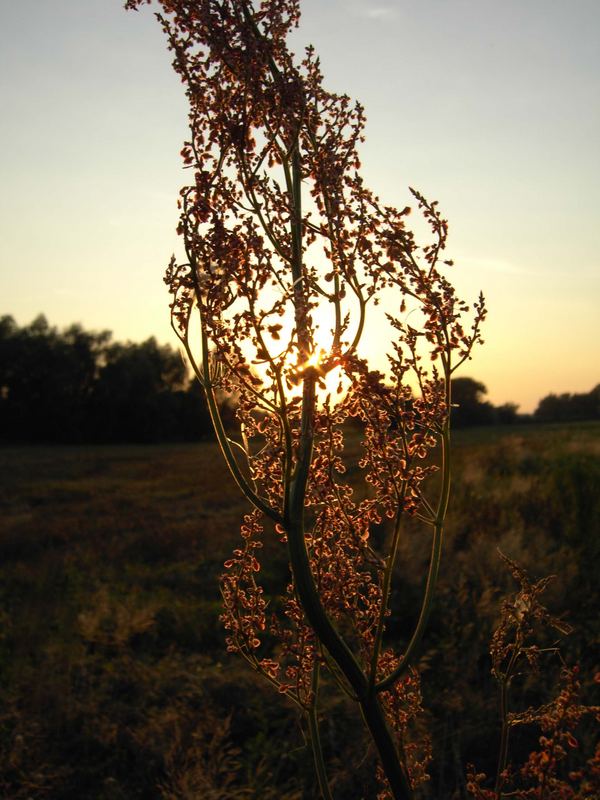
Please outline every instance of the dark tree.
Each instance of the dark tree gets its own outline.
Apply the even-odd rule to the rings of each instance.
[[[495,423],[502,425],[509,424],[514,424],[520,421],[520,418],[518,412],[518,405],[510,402],[494,408]]]
[[[61,332],[49,325],[45,317],[40,315],[30,325],[20,328],[11,316],[0,317],[0,440],[14,442],[152,442],[166,440],[196,440],[208,436],[211,429],[204,399],[196,386],[191,385],[182,359],[170,346],[159,345],[153,337],[142,343],[112,343],[110,332],[87,332],[79,325],[73,325]]]
[[[108,348],[104,354],[105,362],[100,370],[93,397],[94,438],[107,441],[124,440],[143,442],[158,441],[168,436],[176,426],[176,405],[171,393],[184,390],[186,379],[185,367],[179,356],[169,347],[158,345],[153,337],[140,344],[115,344]]]
[[[492,424],[494,420],[494,406],[483,399],[487,393],[487,389],[484,384],[468,377],[461,377],[452,379],[452,395],[453,399],[452,422],[455,427],[463,427]]]
[[[87,413],[97,371],[98,359],[110,338],[109,332],[85,333],[80,326],[73,325],[61,334],[41,314],[30,325],[19,329],[12,317],[4,317],[0,324],[0,381],[1,393],[0,438],[10,440],[31,441],[80,441],[85,438]]]
[[[574,394],[565,393],[560,395],[552,394],[548,395],[542,399],[534,413],[535,418],[541,422],[559,422],[593,420],[600,419],[600,383],[588,393]]]

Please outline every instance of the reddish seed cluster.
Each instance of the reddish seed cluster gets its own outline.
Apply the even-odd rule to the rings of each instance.
[[[406,766],[412,788],[415,789],[430,778],[427,769],[432,757],[431,742],[424,724],[420,679],[416,670],[412,669],[389,690],[382,693],[382,699],[388,719],[396,734],[399,748]],[[380,657],[380,670],[382,674],[388,674],[398,665],[399,659],[391,650],[385,650]],[[393,797],[385,787],[378,796],[378,800],[386,800]]]
[[[160,0],[160,19],[189,101],[191,134],[181,153],[194,178],[180,193],[180,230],[188,259],[180,266],[172,259],[165,278],[172,294],[172,323],[207,394],[220,445],[240,487],[255,506],[242,527],[242,545],[225,565],[222,588],[228,644],[304,709],[312,705],[314,664],[328,665],[292,581],[272,616],[260,580],[260,550],[266,517],[284,544],[299,525],[291,522],[295,498],[301,496],[302,536],[320,607],[353,652],[367,681],[382,680],[399,662],[382,645],[394,556],[385,548],[375,553],[371,539],[372,526],[410,514],[439,535],[448,495],[432,498],[428,479],[438,467],[440,443],[447,444],[451,376],[479,340],[485,309],[481,296],[471,309],[458,298],[443,272],[452,262],[442,260],[448,228],[436,205],[412,192],[432,231],[432,241],[420,248],[405,223],[410,210],[387,207],[363,184],[358,153],[365,122],[363,107],[325,89],[318,58],[310,46],[300,61],[288,49],[286,37],[299,20],[298,0]],[[421,707],[417,679],[412,672],[386,689],[382,703],[415,785],[424,778],[428,752],[415,752],[407,733]],[[390,341],[386,375],[372,368],[361,349],[366,320],[373,314],[380,316],[382,340]],[[220,393],[235,401],[238,435],[223,430],[216,401]],[[358,465],[347,457],[345,438],[356,441],[356,423],[362,427]],[[333,368],[339,371],[341,390],[334,399],[326,395],[326,377]],[[360,470],[367,490],[356,498],[347,467]],[[326,352],[320,353],[318,326],[329,337]],[[127,0],[127,8],[136,9],[149,0]],[[385,298],[389,314],[378,314],[377,307]]]
[[[581,769],[568,771],[563,768],[571,750],[577,750],[579,743],[574,733],[581,720],[592,715],[600,721],[600,708],[581,704],[579,698],[581,689],[576,668],[564,668],[561,675],[561,685],[558,695],[549,703],[538,709],[530,709],[523,714],[513,716],[513,723],[536,725],[541,729],[537,749],[531,752],[526,762],[519,768],[508,766],[501,774],[501,794],[518,800],[592,800],[600,795],[600,744],[597,745],[595,753]],[[484,787],[488,777],[470,766],[467,775],[467,789],[474,800],[498,800],[498,791]]]
[[[467,789],[476,800],[494,800],[508,796],[523,800],[589,800],[600,795],[600,748],[581,770],[568,772],[564,767],[570,752],[580,747],[575,730],[585,717],[600,719],[600,707],[581,704],[581,685],[578,668],[563,665],[560,674],[558,692],[550,702],[539,707],[516,712],[504,707],[505,718],[503,722],[507,736],[514,727],[535,725],[539,728],[538,747],[530,753],[526,762],[519,767],[512,766],[506,751],[505,764],[501,764],[494,789],[486,788],[487,776],[469,766]],[[542,657],[561,657],[557,647],[541,647],[540,636],[546,629],[565,634],[571,630],[564,622],[550,614],[540,599],[551,578],[532,581],[526,571],[506,556],[502,556],[519,585],[519,591],[502,602],[501,621],[493,636],[491,646],[492,670],[501,687],[507,688],[515,677],[539,670]]]
[[[536,582],[532,582],[527,572],[512,560],[502,554],[503,559],[510,569],[514,578],[520,585],[519,591],[513,596],[507,598],[502,602],[500,624],[493,635],[490,649],[493,673],[497,680],[510,679],[522,662],[528,663],[530,669],[537,670],[541,653],[537,637],[541,628],[553,629],[562,634],[569,634],[572,628],[563,620],[551,615],[540,599],[554,575],[544,578]]]

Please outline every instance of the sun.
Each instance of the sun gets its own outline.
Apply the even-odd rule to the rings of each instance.
[[[311,310],[312,343],[313,347],[309,357],[303,364],[298,364],[296,356],[289,355],[288,366],[294,368],[300,376],[303,371],[312,367],[317,371],[318,377],[316,391],[318,404],[334,404],[342,398],[349,388],[350,382],[340,365],[333,360],[335,316],[332,303],[324,302],[314,306]],[[282,325],[281,334],[282,338],[287,337],[288,341],[294,335],[295,325],[291,317]],[[293,387],[291,391],[292,396],[301,393],[301,380],[298,385]]]

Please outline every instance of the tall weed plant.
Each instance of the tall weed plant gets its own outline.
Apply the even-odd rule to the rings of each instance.
[[[431,615],[440,567],[451,480],[450,445],[451,378],[481,340],[480,328],[486,314],[483,296],[469,305],[458,297],[447,275],[454,265],[445,255],[448,226],[437,205],[411,189],[415,203],[431,230],[431,240],[420,246],[407,224],[411,209],[385,206],[363,181],[358,150],[364,136],[364,108],[325,89],[318,56],[309,46],[300,60],[289,50],[287,37],[300,20],[299,0],[160,0],[158,15],[189,101],[190,136],[181,153],[193,179],[180,191],[180,228],[186,261],[171,260],[165,277],[171,293],[172,326],[204,391],[221,453],[250,508],[241,527],[241,541],[226,563],[221,585],[227,645],[297,708],[312,748],[320,795],[327,800],[335,796],[322,746],[323,694],[339,692],[356,705],[377,760],[378,800],[416,797],[428,779],[432,752],[423,705],[418,659]],[[423,567],[423,585],[414,596],[417,610],[401,644],[389,635],[396,620],[390,616],[403,539],[426,536],[430,550]],[[500,800],[507,782],[509,713],[506,698],[517,661],[534,653],[520,638],[504,647],[510,666],[503,672],[496,657],[499,634],[493,639],[492,666],[501,686],[502,713],[499,767],[492,795]],[[289,567],[288,584],[272,597],[262,580],[265,542],[276,539],[286,551]],[[388,344],[386,374],[373,368],[366,343],[373,334]],[[520,600],[540,612],[537,597],[545,584],[533,584],[509,561],[524,587]],[[223,396],[235,401],[237,434],[227,429],[222,416]],[[350,420],[361,430],[356,461],[348,451]],[[470,792],[485,792],[477,775],[466,786]],[[516,614],[505,604],[502,630]],[[127,0],[126,8],[138,10],[145,0]],[[364,487],[355,490],[357,469]]]

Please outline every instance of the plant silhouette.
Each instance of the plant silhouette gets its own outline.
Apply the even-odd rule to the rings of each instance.
[[[165,277],[172,294],[172,322],[205,394],[219,444],[236,482],[252,506],[241,529],[242,541],[226,564],[221,585],[229,647],[295,703],[307,722],[321,794],[332,797],[320,743],[318,698],[323,676],[356,701],[380,762],[381,797],[408,798],[426,777],[430,750],[427,737],[413,735],[421,710],[419,678],[413,664],[430,614],[441,557],[444,521],[449,499],[451,378],[480,340],[480,326],[486,314],[482,296],[472,306],[459,299],[446,275],[453,262],[444,259],[448,227],[437,206],[412,189],[415,202],[431,229],[431,241],[419,246],[406,223],[411,209],[386,206],[363,183],[358,152],[365,122],[363,107],[325,89],[318,57],[310,46],[300,62],[289,50],[286,37],[300,19],[296,0],[270,0],[256,6],[245,0],[161,0],[161,21],[189,100],[191,134],[181,153],[194,178],[181,192],[179,232],[185,244],[186,262],[171,260]],[[407,523],[420,523],[431,540],[431,554],[418,621],[404,651],[396,652],[387,642],[386,625],[401,536]],[[288,550],[290,573],[287,590],[271,604],[260,579],[263,537],[275,535]],[[372,367],[363,348],[373,324],[381,341],[389,342],[387,375]],[[237,398],[238,437],[226,432],[217,402],[217,392]],[[350,454],[349,419],[359,422],[362,431],[355,462]],[[348,468],[362,471],[363,491],[354,491],[347,477]],[[126,8],[137,9],[143,0],[128,0]],[[375,542],[374,527],[385,532]]]

